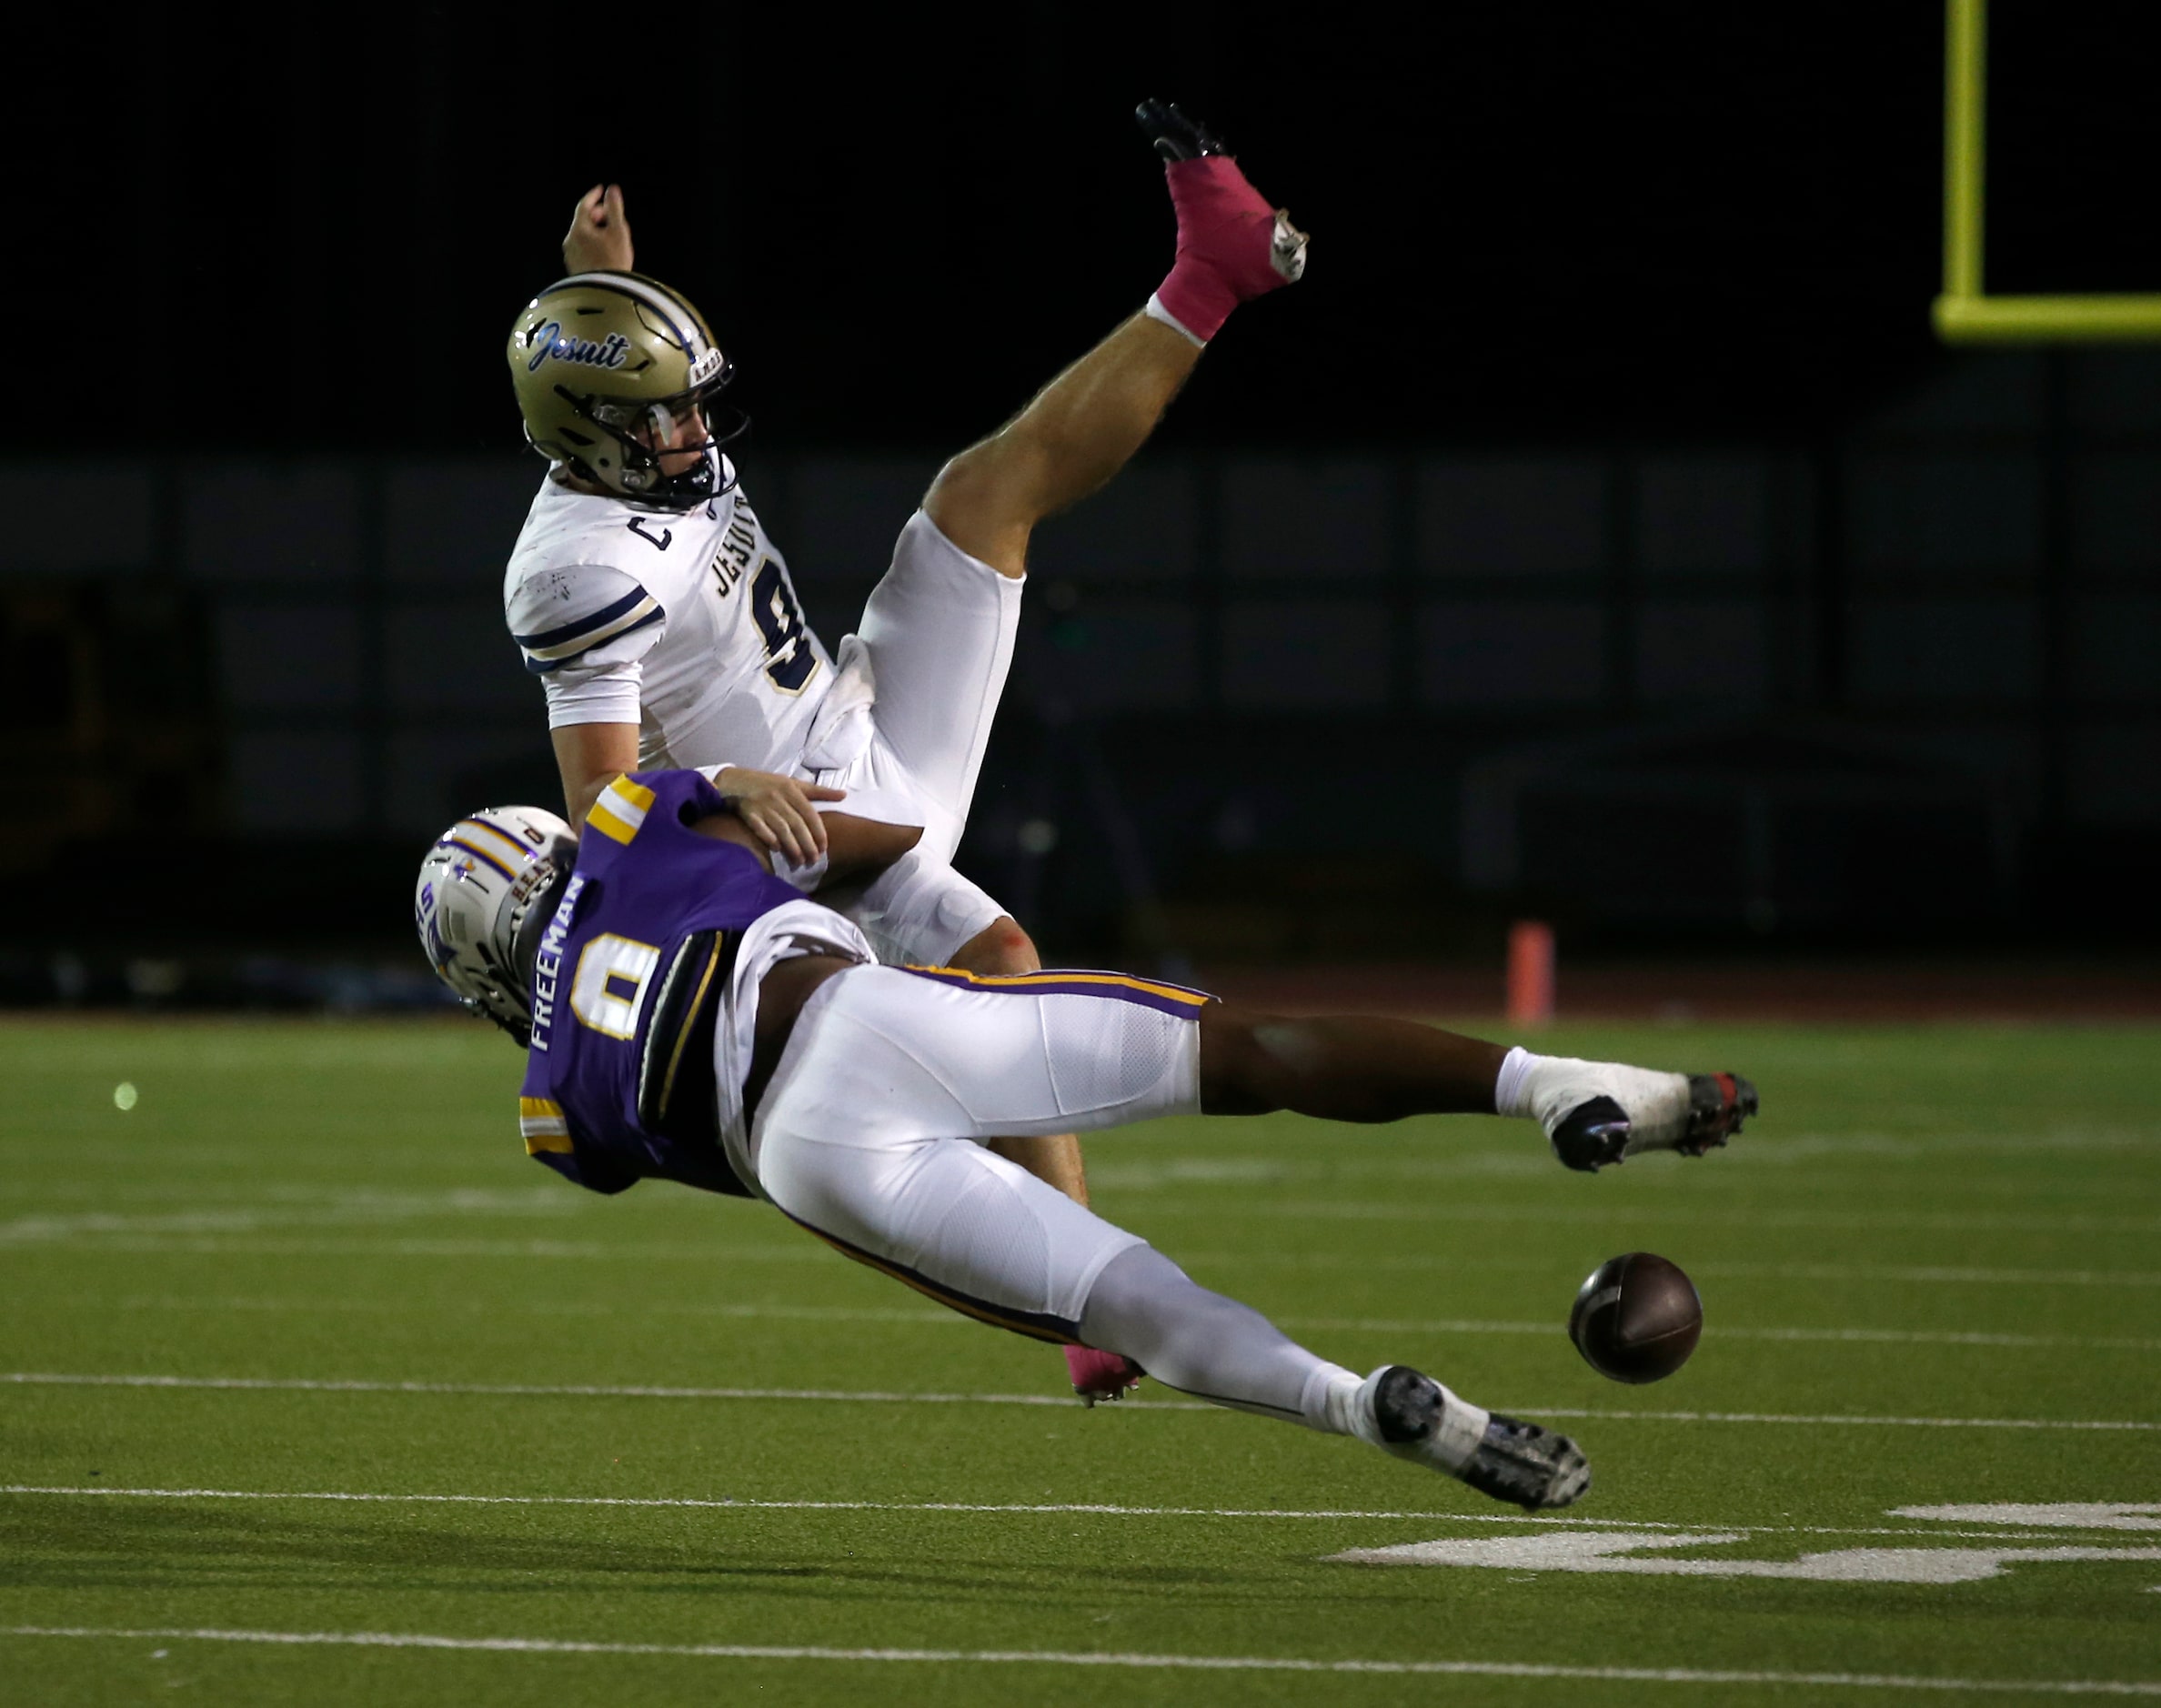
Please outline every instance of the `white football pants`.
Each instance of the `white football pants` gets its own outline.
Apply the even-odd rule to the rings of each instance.
[[[943,963],[1006,910],[950,864],[961,837],[1013,652],[1023,586],[959,549],[919,510],[898,537],[892,563],[867,600],[859,630],[875,681],[871,738],[850,762],[811,773],[814,781],[846,789],[881,789],[908,794],[924,815],[922,841],[841,909],[869,934],[882,960]]]
[[[1058,971],[991,979],[865,965],[832,976],[806,1003],[757,1111],[749,1144],[757,1189],[786,1215],[841,1251],[970,1317],[1040,1339],[1084,1343],[1131,1357],[1164,1383],[1230,1405],[1341,1432],[1356,1376],[1294,1345],[1249,1308],[1200,1288],[1143,1241],[982,1147],[982,1140],[1101,1130],[1165,1115],[1199,1113],[1199,993],[1120,974]]]

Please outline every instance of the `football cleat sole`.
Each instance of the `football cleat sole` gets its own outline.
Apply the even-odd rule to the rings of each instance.
[[[1670,1148],[1684,1155],[1698,1156],[1726,1144],[1759,1110],[1758,1093],[1750,1080],[1722,1073],[1688,1076],[1688,1109],[1684,1130],[1666,1147],[1632,1146],[1634,1125],[1623,1107],[1611,1096],[1593,1097],[1570,1111],[1555,1128],[1550,1140],[1557,1158],[1573,1170],[1592,1171],[1624,1161],[1628,1156],[1651,1148]]]
[[[1720,1073],[1690,1076],[1689,1093],[1690,1107],[1687,1132],[1674,1148],[1684,1155],[1696,1156],[1726,1144],[1732,1136],[1743,1130],[1744,1120],[1757,1114],[1760,1100],[1753,1082],[1740,1076]]]
[[[1135,120],[1163,161],[1171,162],[1228,153],[1224,141],[1178,105],[1149,98],[1136,105]]]
[[[1485,1436],[1470,1463],[1458,1474],[1468,1485],[1493,1498],[1534,1512],[1563,1508],[1580,1498],[1591,1486],[1591,1472],[1586,1457],[1572,1440],[1537,1425],[1494,1413],[1490,1419]]]

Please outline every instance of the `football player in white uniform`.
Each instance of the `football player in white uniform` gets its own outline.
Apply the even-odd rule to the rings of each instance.
[[[580,201],[563,250],[572,274],[537,296],[516,321],[507,352],[530,443],[552,463],[508,563],[503,597],[508,627],[543,686],[571,822],[579,824],[605,785],[627,770],[673,766],[700,768],[773,852],[799,869],[818,862],[824,833],[814,802],[873,787],[912,799],[926,822],[920,846],[845,905],[884,959],[996,974],[1031,972],[1040,965],[1031,940],[997,902],[951,868],[1011,654],[1028,544],[1034,524],[1100,488],[1137,452],[1234,306],[1302,276],[1306,238],[1250,186],[1220,141],[1176,109],[1150,102],[1136,115],[1163,158],[1180,231],[1175,266],[1146,306],[1050,384],[1009,424],[947,463],[904,529],[856,633],[829,654],[805,623],[785,565],[723,453],[713,406],[732,368],[704,319],[680,292],[637,273],[620,188],[603,186]],[[1079,1148],[1067,1138],[1011,1140],[1003,1153],[1084,1203]]]

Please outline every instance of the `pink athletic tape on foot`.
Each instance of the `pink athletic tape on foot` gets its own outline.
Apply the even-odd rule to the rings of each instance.
[[[1304,241],[1250,185],[1230,156],[1206,156],[1166,163],[1165,172],[1180,229],[1174,266],[1156,294],[1157,303],[1182,327],[1203,343],[1213,337],[1236,306],[1294,280],[1303,272]]]
[[[1076,1393],[1090,1404],[1120,1399],[1141,1381],[1144,1373],[1139,1366],[1121,1355],[1077,1345],[1069,1345],[1063,1348],[1071,1381]]]

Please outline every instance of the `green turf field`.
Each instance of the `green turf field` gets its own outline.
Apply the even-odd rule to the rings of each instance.
[[[514,1054],[467,1024],[51,1023],[0,1021],[3,1351],[0,1355],[0,1699],[11,1703],[1031,1703],[1909,1701],[1925,1685],[2006,1702],[2049,1684],[2161,1695],[2161,1124],[2149,1087],[2161,1034],[2139,1028],[1562,1030],[1556,1048],[1754,1076],[1766,1113],[1733,1149],[1696,1163],[1659,1156],[1595,1179],[1564,1173],[1530,1126],[1482,1119],[1339,1130],[1294,1120],[1171,1123],[1090,1140],[1098,1207],[1345,1364],[1414,1361],[1487,1405],[1566,1423],[1594,1464],[1593,1492],[1567,1514],[1533,1522],[1347,1441],[1151,1398],[1087,1412],[1061,1394],[1056,1351],[951,1318],[754,1207],[649,1184],[611,1201],[578,1191],[521,1156]],[[1697,1278],[1708,1322],[1694,1362],[1660,1387],[1617,1388],[1583,1366],[1561,1329],[1577,1281],[1603,1257],[1658,1250]],[[1332,1556],[1423,1543],[1453,1563],[1352,1563]]]

